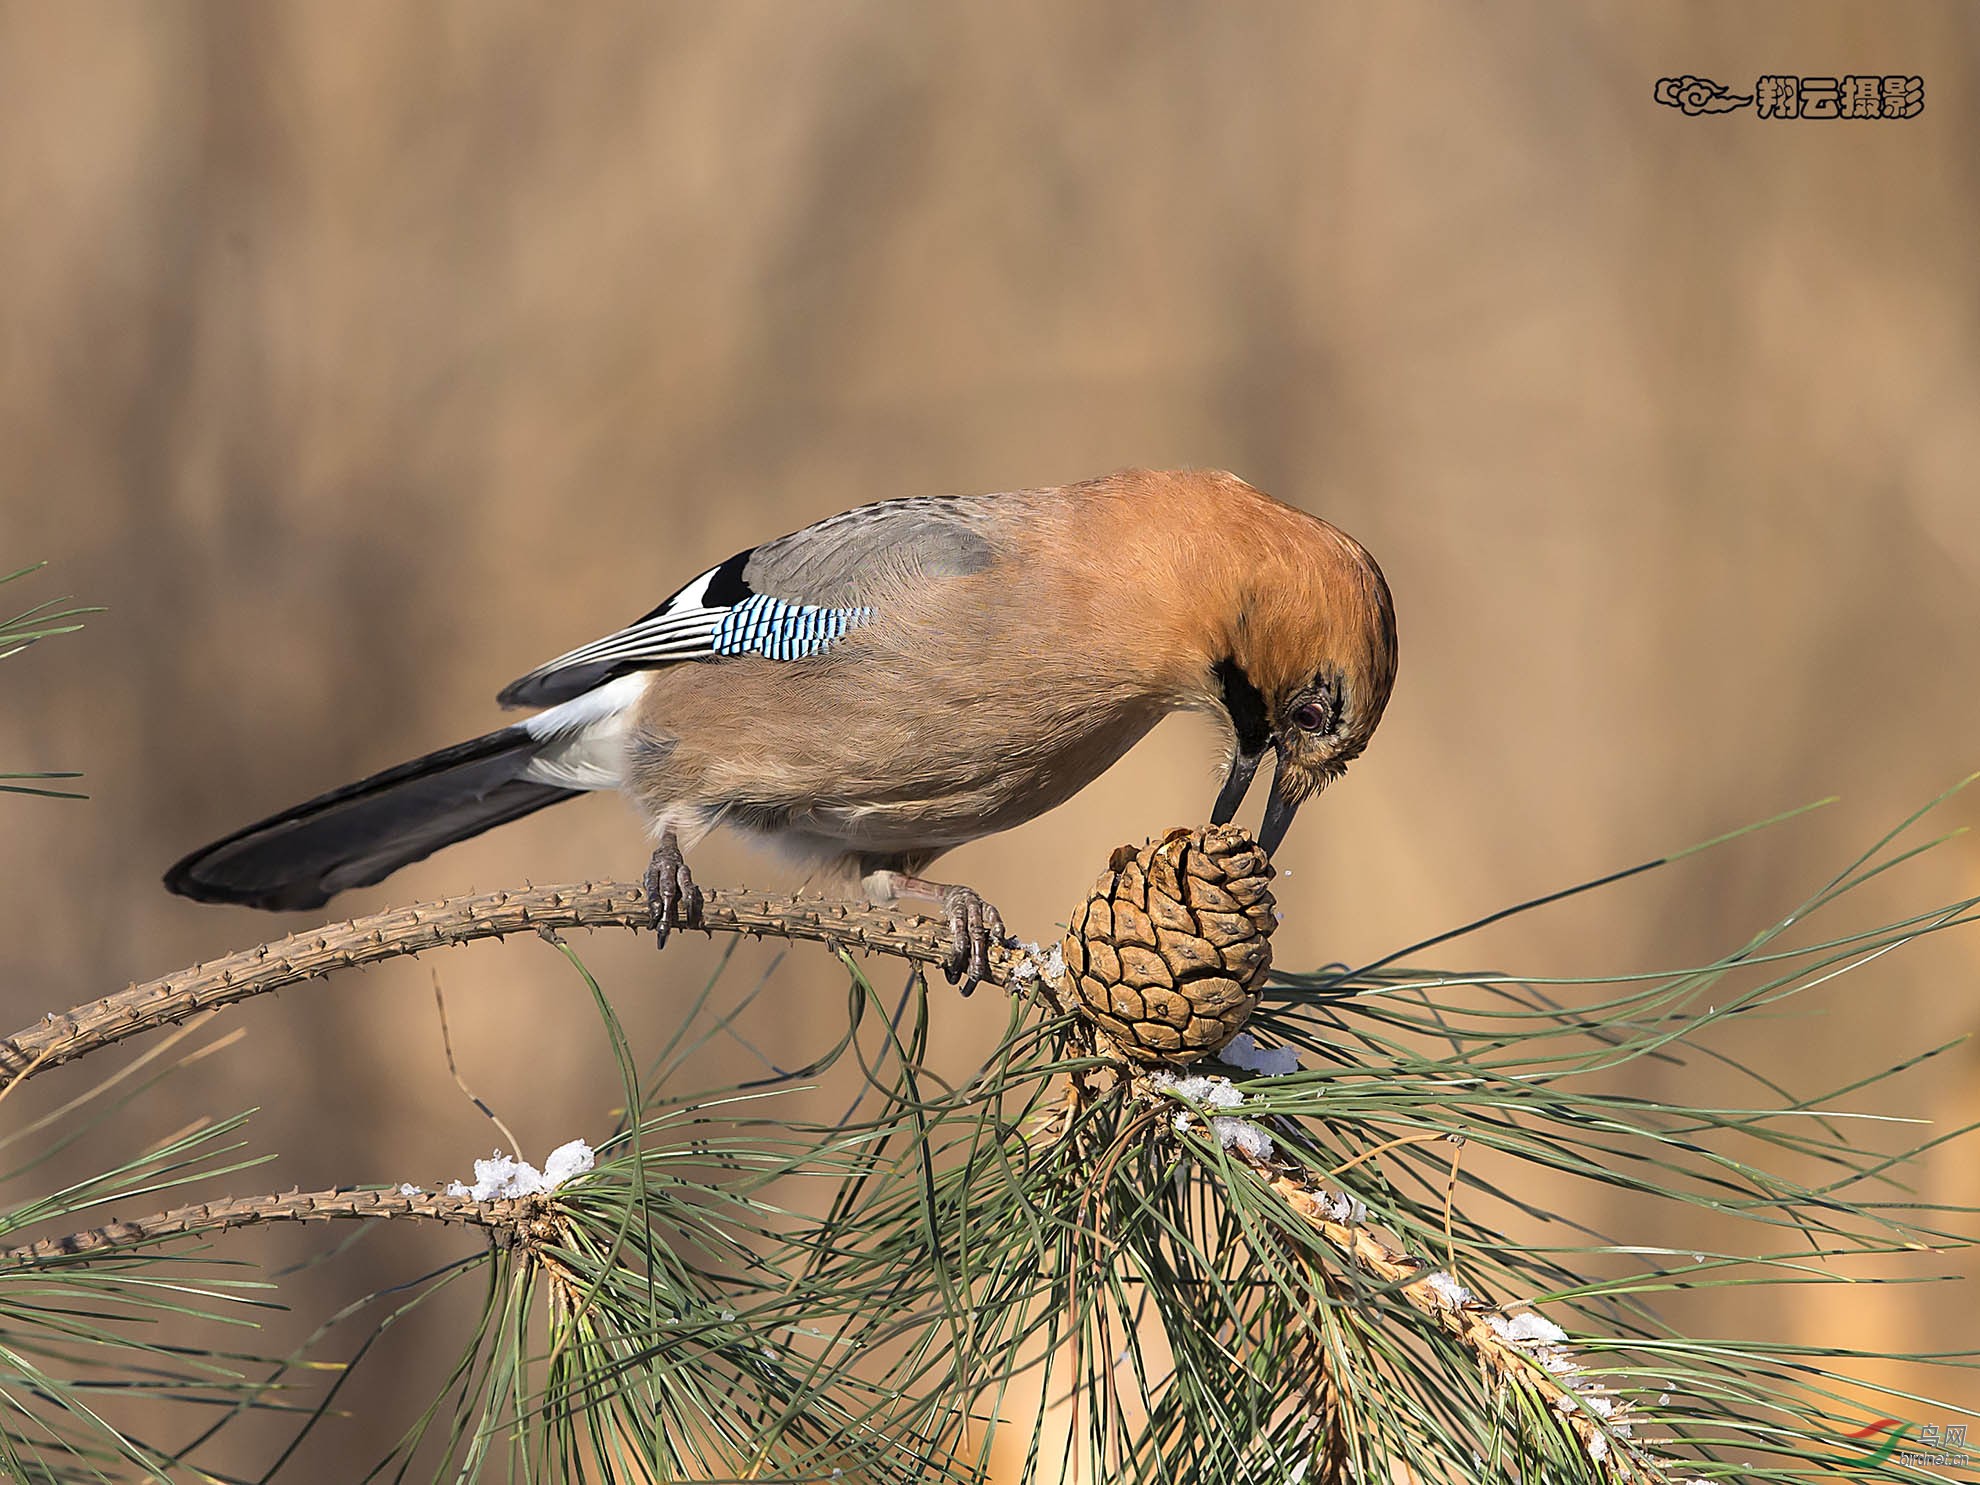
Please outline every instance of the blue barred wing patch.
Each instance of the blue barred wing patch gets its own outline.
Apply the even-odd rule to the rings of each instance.
[[[853,628],[868,622],[872,616],[871,608],[837,608],[793,603],[767,595],[754,594],[727,611],[713,628],[710,647],[715,654],[725,656],[756,654],[775,660],[794,660],[823,653]]]

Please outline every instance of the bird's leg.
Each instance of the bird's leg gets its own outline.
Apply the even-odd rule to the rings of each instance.
[[[862,889],[874,905],[889,905],[905,895],[938,904],[946,913],[952,933],[951,958],[942,966],[950,984],[959,984],[965,997],[990,976],[989,945],[1010,941],[999,911],[970,887],[929,881],[903,872],[879,869],[862,877]]]
[[[666,829],[652,855],[644,879],[644,889],[649,906],[650,919],[659,946],[664,948],[673,925],[690,928],[702,926],[703,891],[694,883],[674,830]]]

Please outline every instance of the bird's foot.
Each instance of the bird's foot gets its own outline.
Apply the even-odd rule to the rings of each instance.
[[[869,874],[862,882],[869,899],[880,905],[902,896],[912,896],[938,904],[948,917],[952,937],[950,958],[942,965],[946,979],[966,996],[990,978],[989,950],[992,944],[1007,944],[1011,941],[999,911],[971,887],[927,881],[904,873],[881,871]]]
[[[664,948],[672,927],[697,928],[702,926],[704,894],[694,882],[675,834],[669,829],[662,836],[652,855],[644,879],[644,890],[649,906],[650,923],[655,932],[657,945]]]
[[[952,936],[951,960],[943,967],[949,983],[960,984],[961,995],[969,996],[978,984],[988,979],[990,972],[988,953],[991,943],[1003,944],[1008,938],[1006,927],[997,909],[968,886],[952,885],[944,889],[941,900],[948,913]]]

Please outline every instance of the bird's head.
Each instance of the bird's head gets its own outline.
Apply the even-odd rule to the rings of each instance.
[[[1234,730],[1234,747],[1228,773],[1211,815],[1214,823],[1226,823],[1236,814],[1268,750],[1277,762],[1258,841],[1268,854],[1277,849],[1301,803],[1327,786],[1364,750],[1383,714],[1393,685],[1397,658],[1396,628],[1390,591],[1377,564],[1360,544],[1326,522],[1277,505],[1240,573],[1234,575],[1211,673],[1215,693]]]

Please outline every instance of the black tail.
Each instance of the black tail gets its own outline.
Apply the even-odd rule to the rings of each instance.
[[[522,777],[539,743],[521,727],[510,727],[411,761],[313,799],[199,849],[172,866],[163,880],[170,891],[201,901],[235,903],[270,910],[318,908],[344,889],[372,884],[441,848],[581,793]]]

